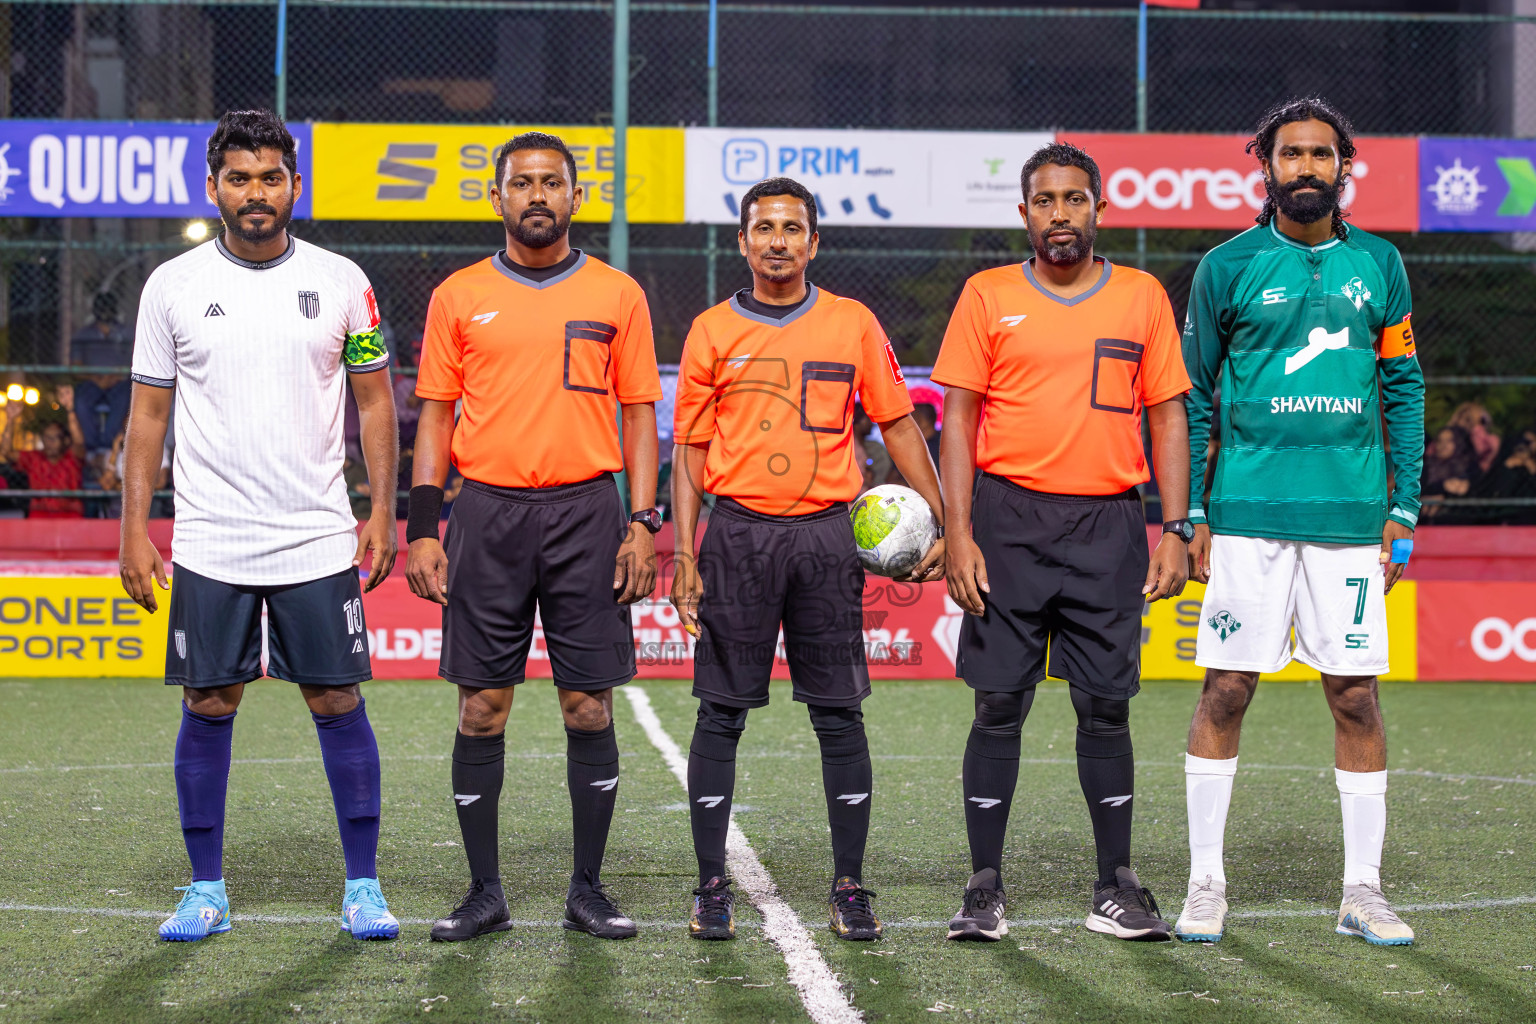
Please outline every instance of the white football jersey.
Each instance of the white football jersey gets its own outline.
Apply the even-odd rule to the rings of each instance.
[[[156,268],[146,283],[139,307],[132,372],[135,383],[176,389],[174,476],[176,500],[172,561],[202,575],[236,585],[278,585],[311,581],[349,568],[356,548],[355,525],[343,480],[345,373],[382,371],[388,363],[373,292],[364,273],[351,260],[291,237],[285,254],[262,265],[237,258],[216,238]]]

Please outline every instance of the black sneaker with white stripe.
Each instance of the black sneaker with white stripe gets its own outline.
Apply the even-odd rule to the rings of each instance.
[[[1127,867],[1121,867],[1116,870],[1115,883],[1096,889],[1092,908],[1085,922],[1085,927],[1093,931],[1132,941],[1170,941],[1172,928],[1161,917],[1156,903],[1150,891],[1141,885],[1134,871]]]
[[[952,940],[996,942],[1009,933],[1005,917],[1005,894],[998,874],[993,868],[985,868],[969,878],[964,895],[962,907],[950,922],[947,938]]]

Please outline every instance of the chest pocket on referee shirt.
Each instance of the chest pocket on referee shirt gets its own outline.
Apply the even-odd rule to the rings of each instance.
[[[1134,415],[1137,411],[1137,383],[1145,346],[1139,343],[1117,339],[1096,339],[1095,345],[1090,403],[1095,410]]]
[[[617,333],[616,326],[603,322],[574,320],[565,323],[563,386],[567,390],[608,396],[608,374],[612,359],[612,345]]]

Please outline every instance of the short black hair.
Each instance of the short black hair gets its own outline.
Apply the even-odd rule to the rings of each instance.
[[[1066,142],[1058,142],[1043,147],[1035,152],[1025,163],[1021,171],[1020,181],[1023,198],[1027,201],[1030,194],[1030,181],[1033,174],[1043,166],[1050,165],[1079,168],[1086,172],[1090,180],[1090,190],[1095,202],[1103,196],[1102,177],[1097,163],[1081,148]]]
[[[1329,125],[1337,137],[1340,162],[1353,159],[1356,153],[1354,141],[1355,130],[1350,120],[1322,97],[1312,96],[1292,99],[1272,106],[1260,118],[1253,137],[1244,148],[1262,163],[1268,176],[1278,132],[1283,125],[1315,119]],[[1267,197],[1256,220],[1261,225],[1268,225],[1275,215],[1276,205],[1273,199]],[[1344,238],[1347,234],[1342,211],[1335,208],[1331,226],[1336,237]],[[1341,174],[1336,184],[1342,190],[1349,176]]]
[[[740,206],[741,231],[744,235],[748,228],[751,208],[753,204],[762,198],[781,195],[789,195],[802,201],[807,209],[808,225],[811,234],[817,233],[818,213],[815,197],[805,186],[793,179],[786,177],[776,177],[763,180],[750,187],[741,199]]]
[[[559,152],[564,158],[570,174],[570,182],[573,187],[579,182],[576,161],[572,153],[564,141],[558,136],[546,132],[530,131],[516,135],[497,150],[495,159],[496,181],[498,187],[503,179],[512,153],[529,150],[546,150]]]
[[[207,158],[210,174],[217,177],[225,162],[225,154],[232,149],[254,152],[268,148],[280,150],[283,164],[292,175],[296,173],[296,143],[281,117],[267,109],[228,111],[220,119],[208,141]]]

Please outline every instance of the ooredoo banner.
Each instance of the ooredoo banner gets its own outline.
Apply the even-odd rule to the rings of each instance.
[[[1420,584],[1419,641],[1419,678],[1427,680],[1477,680],[1536,681],[1536,584],[1513,582],[1475,582],[1427,581]]]
[[[207,142],[215,123],[0,120],[0,217],[216,217],[216,209],[206,196]],[[288,126],[296,141],[298,172],[309,179],[311,158],[310,125],[297,122]],[[305,192],[295,206],[295,216],[303,220],[311,216],[310,196]]]
[[[1244,151],[1249,135],[1103,134],[1063,132],[1058,137],[1086,149],[1099,165],[1110,205],[1104,227],[1187,228],[1245,228],[1251,226],[1266,197],[1263,176],[1256,159]],[[1363,137],[1358,139],[1353,175],[1343,198],[1352,223],[1370,231],[1416,231],[1419,223],[1417,138]]]

